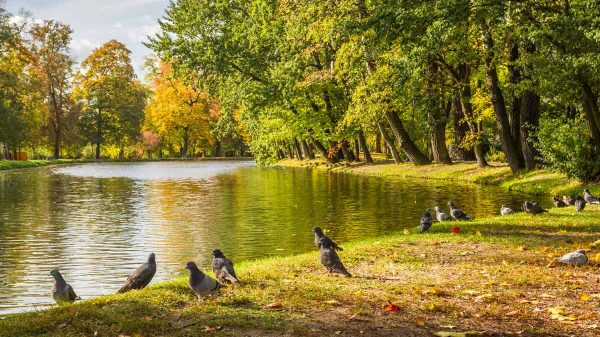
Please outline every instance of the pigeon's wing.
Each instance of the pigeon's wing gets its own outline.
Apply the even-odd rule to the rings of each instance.
[[[441,213],[441,217],[443,221],[447,221],[452,219],[451,218],[448,214],[444,213]]]
[[[338,251],[343,251],[343,248],[337,245],[337,243],[326,236],[324,236],[320,239],[323,240],[327,247],[328,246],[329,246]],[[318,247],[318,242],[317,245]]]
[[[156,271],[156,269],[151,265],[147,263],[144,263],[133,272],[128,278],[125,285],[117,292],[122,293],[134,289],[139,289],[143,288],[150,283]]]
[[[76,294],[71,286],[72,285],[67,284],[67,288],[69,301],[81,300],[79,299],[82,299],[78,296]]]
[[[234,265],[232,261],[228,259],[226,259],[225,262],[226,268],[228,273],[233,276],[233,277],[237,279],[237,277],[234,269]]]
[[[453,209],[452,211],[452,215],[457,219],[470,219],[470,218],[466,213],[459,209]]]

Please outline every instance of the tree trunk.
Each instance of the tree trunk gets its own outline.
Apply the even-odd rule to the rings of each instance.
[[[301,152],[301,148],[299,143],[297,139],[295,138],[294,137],[294,142],[293,144],[296,155],[296,158],[299,160],[303,160],[303,157]]]
[[[373,159],[372,158],[366,142],[366,140],[363,131],[360,131],[358,135],[358,139],[360,146],[360,148],[361,146],[364,153],[364,157],[366,162],[369,163],[373,163]]]
[[[461,146],[464,138],[469,130],[461,105],[460,101],[457,97],[453,97],[452,102],[453,119],[454,135],[454,141],[456,154],[459,159],[463,161],[472,161],[476,160],[475,154],[472,148],[470,149],[465,149]]]
[[[95,159],[100,159],[101,150],[102,138],[102,119],[100,113],[101,112],[98,112],[97,117],[97,129],[96,142]]]
[[[512,138],[514,143],[517,144],[517,148],[521,142],[521,126],[522,122],[521,117],[523,100],[521,96],[518,95],[512,90],[509,114],[511,131]],[[517,43],[513,43],[510,50],[508,60],[509,62],[508,67],[510,83],[516,87],[521,80],[521,74],[515,63],[519,60],[519,51]],[[519,155],[519,161],[522,168],[524,164],[522,150],[519,154],[518,148],[517,151]]]
[[[306,157],[309,159],[315,159],[315,157],[310,148],[306,140],[302,140],[301,143],[302,149],[305,157]]]
[[[214,152],[214,157],[222,157],[222,147],[221,143],[219,139],[215,139],[214,147],[215,145]]]
[[[60,157],[60,133],[60,128],[56,127],[55,129],[54,136],[53,158],[55,159],[59,159]]]
[[[445,140],[446,140],[446,120],[450,112],[451,106],[451,101],[448,101],[447,103],[442,105],[438,110],[443,110],[436,113],[433,122],[434,127],[432,131],[431,139],[431,143],[433,158],[435,162],[443,164],[452,164],[452,160],[451,160]]]
[[[331,164],[337,163],[337,159],[336,159],[334,154],[330,154],[329,152],[323,145],[319,140],[313,140],[313,143],[315,146],[321,153],[323,157],[323,158],[327,159]]]
[[[291,146],[288,145],[286,148],[287,150],[287,155],[289,159],[293,159],[294,157],[294,156]]]
[[[400,157],[398,151],[395,147],[394,143],[391,137],[387,132],[383,123],[377,121],[377,125],[383,138],[385,143],[386,143],[388,149],[391,153],[393,159],[396,164],[397,162],[397,164],[401,162]]]
[[[359,161],[360,163],[360,148],[358,139],[354,139],[354,152],[356,161]]]
[[[343,154],[344,160],[348,163],[352,161],[352,157],[350,154],[348,141],[346,140],[344,140],[340,142],[340,147]]]
[[[422,165],[430,164],[431,162],[428,157],[423,154],[412,140],[409,135],[404,128],[400,119],[395,111],[389,111],[385,113],[388,122],[393,132],[396,137],[398,144],[400,148],[412,163],[417,166]]]
[[[473,151],[479,167],[484,167],[488,166],[483,149],[483,146],[481,137],[482,127],[481,123],[476,121],[473,115],[473,110],[471,102],[470,72],[469,67],[466,63],[462,63],[458,68],[457,72],[459,77],[457,81],[460,87],[460,99],[461,109],[464,114],[466,121],[470,131],[475,138],[475,142],[473,146]]]
[[[507,161],[513,172],[517,172],[522,166],[519,160],[519,156],[516,145],[512,136],[511,128],[507,113],[503,94],[499,84],[498,76],[496,67],[494,63],[493,40],[490,33],[485,26],[482,29],[482,39],[485,52],[484,62],[486,67],[486,74],[487,84],[496,118],[499,128],[501,141],[504,153],[506,157]]]
[[[186,127],[182,130],[184,131],[183,138],[183,142],[181,150],[180,149],[180,154],[181,158],[186,158],[187,156],[189,145],[189,135],[188,128]]]
[[[377,153],[382,153],[381,135],[380,133],[376,133],[375,143],[375,147],[374,152]],[[363,136],[364,138],[364,135]]]

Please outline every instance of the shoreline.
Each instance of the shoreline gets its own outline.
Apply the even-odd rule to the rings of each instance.
[[[286,336],[355,335],[384,336],[429,336],[440,331],[460,332],[475,331],[485,335],[517,334],[521,336],[566,335],[593,336],[599,331],[595,324],[600,316],[593,308],[600,305],[600,295],[597,290],[600,242],[598,219],[600,206],[589,205],[583,213],[576,213],[572,207],[549,209],[550,213],[535,217],[521,213],[505,217],[495,215],[469,222],[434,223],[430,233],[418,234],[418,218],[412,224],[398,224],[398,231],[387,235],[351,242],[339,242],[346,249],[338,254],[354,278],[330,276],[318,261],[318,249],[302,254],[245,261],[235,265],[241,284],[224,288],[216,295],[199,304],[189,289],[186,277],[153,284],[143,290],[88,299],[71,305],[55,306],[41,310],[7,315],[0,319],[0,336],[76,336],[97,334],[101,336],[195,336],[208,334],[219,336]],[[504,171],[502,167],[476,171],[468,164],[457,164],[452,172],[440,172],[435,166],[418,168],[418,173],[427,170],[437,180],[443,174],[456,179],[457,172],[471,170],[474,174],[459,181],[470,183],[480,183]],[[402,165],[377,164],[332,168],[332,172],[367,175],[401,179],[407,176],[398,173]],[[589,254],[590,264],[581,268],[549,267],[548,262],[576,248],[593,249]],[[386,311],[382,306],[389,302],[398,306],[399,311]],[[460,234],[452,234],[451,226],[460,226]],[[528,180],[526,176],[518,179],[523,187]],[[312,240],[312,233],[306,233],[305,240]],[[578,286],[565,288],[565,282]]]

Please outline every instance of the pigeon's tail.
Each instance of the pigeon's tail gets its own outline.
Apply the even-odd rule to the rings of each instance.
[[[339,267],[334,268],[334,271],[343,275],[349,278],[353,276],[347,271],[343,265],[341,266],[337,266]]]
[[[540,213],[548,213],[548,210],[544,209],[541,209]]]
[[[129,284],[127,284],[125,285],[116,292],[119,293],[124,293],[132,289],[130,288]]]
[[[336,251],[342,251],[345,250],[341,247],[336,245],[334,248]]]

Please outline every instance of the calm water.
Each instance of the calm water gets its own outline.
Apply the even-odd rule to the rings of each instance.
[[[475,217],[497,213],[500,204],[519,205],[523,197],[503,190],[472,185],[464,186],[433,181],[411,180],[390,182],[383,179],[319,172],[308,169],[256,168],[252,162],[204,161],[200,162],[164,162],[117,164],[91,164],[0,172],[0,315],[38,308],[51,304],[49,270],[57,267],[82,298],[112,293],[118,289],[132,270],[145,260],[149,252],[156,252],[158,269],[154,282],[185,274],[184,265],[190,259],[207,266],[210,262],[210,252],[219,247],[234,261],[302,252],[314,249],[311,228],[316,225],[324,226],[337,241],[344,242],[399,230],[410,224],[416,226],[425,207],[445,204],[450,198]]]

